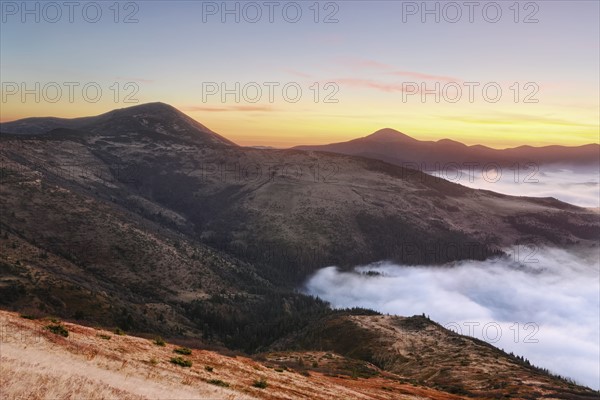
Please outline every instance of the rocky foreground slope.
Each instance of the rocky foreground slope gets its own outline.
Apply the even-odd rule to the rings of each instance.
[[[226,399],[230,400],[257,399],[295,399],[304,398],[318,400],[343,399],[460,399],[461,397],[407,382],[396,375],[387,373],[366,362],[357,362],[332,353],[320,352],[289,352],[267,353],[253,359],[230,353],[226,355],[214,351],[193,349],[189,355],[180,355],[173,351],[182,347],[168,343],[160,347],[155,340],[116,334],[110,331],[86,327],[65,322],[55,323],[49,320],[30,320],[22,318],[17,314],[0,311],[0,323],[2,334],[0,344],[0,391],[5,399],[37,399],[60,398],[83,399]],[[44,327],[60,325],[66,329],[68,338],[49,331]],[[170,361],[177,357],[191,362],[191,366],[181,366]]]
[[[541,373],[507,358],[505,354],[489,346],[461,336],[436,331],[435,325],[420,317],[402,318],[379,316],[358,316],[338,319],[338,323],[346,323],[364,332],[355,338],[360,340],[382,333],[381,340],[404,338],[396,343],[389,343],[388,354],[379,354],[376,358],[392,361],[396,352],[404,353],[397,366],[386,372],[372,363],[343,356],[333,351],[274,351],[250,357],[197,348],[187,343],[165,343],[159,338],[145,338],[48,319],[31,320],[10,312],[0,311],[0,393],[7,399],[41,399],[58,398],[81,399],[236,399],[309,399],[313,400],[348,399],[380,400],[389,399],[432,399],[447,400],[473,398],[554,399],[595,399],[599,394]],[[501,373],[497,376],[492,373],[498,364],[510,369],[513,381],[507,383]],[[474,392],[460,391],[452,382],[459,374],[466,385],[478,389]],[[426,359],[426,368],[419,370],[414,362],[416,356]],[[374,346],[370,351],[378,351],[379,346],[367,339],[362,346]],[[444,351],[445,357],[432,359],[432,354]],[[338,347],[348,346],[349,341],[346,335]],[[436,362],[444,364],[442,369],[435,367]]]

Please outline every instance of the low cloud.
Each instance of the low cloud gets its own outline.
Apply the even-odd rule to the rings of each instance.
[[[506,351],[525,356],[533,363],[597,389],[599,388],[600,328],[600,286],[599,259],[598,250],[583,253],[549,248],[539,249],[534,253],[515,248],[509,251],[513,256],[480,261],[467,261],[450,264],[443,267],[417,266],[403,266],[385,262],[358,267],[347,273],[332,267],[321,269],[306,283],[306,291],[330,302],[333,307],[340,308],[359,306],[373,309],[386,313],[408,316],[423,313],[450,329],[485,340]],[[370,270],[381,275],[365,275]]]
[[[539,167],[522,168],[518,171],[514,168],[507,168],[497,171],[439,171],[432,174],[434,175],[471,188],[490,190],[499,193],[517,196],[542,197],[552,197],[578,206],[595,208],[600,206],[600,176],[596,168],[574,168],[544,165]]]

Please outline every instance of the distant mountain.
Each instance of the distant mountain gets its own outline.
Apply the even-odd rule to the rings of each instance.
[[[96,116],[70,119],[49,117],[42,117],[28,118],[0,124],[0,132],[6,134],[27,135],[80,136],[88,134],[129,135],[166,135],[203,141],[208,144],[217,144],[231,146],[235,146],[234,143],[212,131],[175,108],[164,103],[156,102],[115,110]]]
[[[362,156],[378,159],[398,165],[411,167],[414,163],[429,170],[435,169],[437,164],[444,168],[453,163],[463,168],[469,164],[480,168],[490,163],[496,163],[502,166],[509,166],[517,163],[521,165],[532,163],[539,165],[550,164],[565,164],[573,166],[600,166],[600,145],[594,144],[573,147],[561,146],[547,146],[541,147],[523,146],[505,149],[495,149],[481,145],[468,146],[462,143],[448,139],[444,139],[437,141],[420,141],[393,129],[385,128],[365,137],[343,142],[324,145],[306,145],[294,147],[294,149],[320,151]]]
[[[389,128],[385,128],[380,130],[379,130],[363,139],[365,139],[371,142],[378,143],[415,143],[419,141],[407,135],[393,129]]]

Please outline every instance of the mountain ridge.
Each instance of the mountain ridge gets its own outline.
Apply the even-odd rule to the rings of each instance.
[[[366,136],[347,141],[320,145],[302,145],[293,147],[293,149],[316,151],[323,151],[354,155],[363,155],[368,157],[375,158],[401,166],[413,163],[420,164],[477,163],[481,166],[491,163],[497,163],[504,167],[518,162],[522,164],[532,163],[540,165],[545,164],[556,164],[567,163],[575,165],[600,165],[600,144],[593,143],[576,146],[550,145],[537,147],[528,145],[523,145],[501,149],[492,148],[481,144],[469,145],[450,139],[446,138],[435,141],[418,140],[391,128],[385,128]]]

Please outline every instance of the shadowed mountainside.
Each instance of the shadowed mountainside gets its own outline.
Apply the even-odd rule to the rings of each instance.
[[[166,224],[196,240],[269,270],[273,280],[296,284],[317,268],[333,264],[345,266],[387,259],[403,263],[440,263],[462,259],[483,259],[517,243],[534,243],[559,245],[592,243],[598,228],[596,215],[553,199],[518,198],[464,187],[409,169],[366,158],[293,150],[270,150],[243,148],[221,141],[218,135],[201,129],[186,116],[167,105],[152,103],[88,118],[76,131],[59,127],[41,135],[3,135],[2,158],[9,174],[34,174],[43,184],[51,177],[58,185],[69,184],[78,193],[104,201],[117,199],[120,206],[138,213],[160,225]],[[180,130],[182,126],[195,127],[196,131]]]

